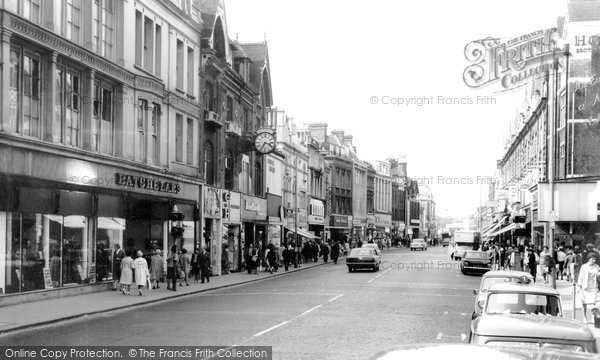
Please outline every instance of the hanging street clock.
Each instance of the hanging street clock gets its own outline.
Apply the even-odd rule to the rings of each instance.
[[[276,140],[275,131],[269,128],[257,129],[256,134],[257,132],[254,142],[254,144],[257,151],[263,154],[267,154],[273,152],[276,146]]]

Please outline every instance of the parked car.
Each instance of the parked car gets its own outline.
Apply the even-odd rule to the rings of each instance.
[[[497,283],[512,283],[529,285],[533,283],[533,278],[530,273],[521,271],[499,270],[493,270],[487,272],[483,275],[480,283],[479,290],[473,290],[473,294],[477,295],[472,316],[473,319],[480,315],[487,295],[487,292],[490,286]]]
[[[413,239],[411,242],[410,246],[410,250],[413,251],[418,249],[422,251],[427,250],[428,244],[427,246],[427,242],[423,239]]]
[[[487,292],[481,315],[483,316],[497,314],[521,314],[548,315],[562,317],[563,315],[561,298],[557,290],[546,286],[536,285],[529,285],[502,283],[498,283],[490,286]]]
[[[381,257],[378,250],[370,247],[362,247],[360,248],[354,248],[346,258],[346,263],[348,267],[349,272],[355,271],[357,269],[362,269],[369,268],[374,271],[378,271],[380,267],[381,263]]]
[[[416,344],[400,345],[380,351],[368,359],[371,360],[393,360],[416,359],[442,359],[446,360],[483,359],[529,360],[536,359],[567,360],[581,360],[598,359],[597,355],[592,353],[576,352],[571,352],[566,350],[550,348],[542,348],[538,349],[514,346],[501,347],[470,344],[434,343],[427,344]]]
[[[480,316],[472,322],[469,343],[474,344],[507,347],[522,349],[545,350],[555,349],[576,352],[598,353],[598,348],[592,330],[585,324],[576,320],[554,316],[523,314],[497,314]]]
[[[460,267],[462,274],[477,273],[481,274],[487,272],[491,269],[491,262],[486,252],[482,251],[466,251],[462,258],[461,262]]]

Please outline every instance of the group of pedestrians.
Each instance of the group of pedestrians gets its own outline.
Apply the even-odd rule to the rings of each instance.
[[[189,254],[185,248],[178,251],[177,246],[173,245],[165,260],[160,249],[155,249],[152,254],[149,265],[142,251],[137,251],[135,261],[132,257],[133,251],[120,249],[119,245],[115,245],[115,283],[114,290],[118,290],[125,295],[131,295],[131,285],[135,282],[138,288],[138,295],[143,296],[142,289],[146,287],[154,289],[160,289],[160,283],[166,280],[168,290],[176,291],[178,281],[181,288],[185,282],[187,287],[192,277],[197,283],[200,279],[202,283],[210,281],[210,257],[204,248],[196,248],[193,254]]]

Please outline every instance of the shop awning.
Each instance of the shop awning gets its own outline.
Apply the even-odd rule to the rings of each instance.
[[[311,239],[320,239],[320,237],[314,235],[306,231],[301,229],[297,229],[297,231],[298,235]],[[286,227],[290,232],[294,233],[296,232],[295,229],[287,227]]]
[[[509,215],[506,215],[499,221],[494,225],[487,229],[483,232],[482,237],[486,237],[487,236],[492,237],[496,235],[493,235],[494,230],[495,231],[502,225],[508,216]]]
[[[494,237],[503,233],[516,229],[516,224],[514,223],[496,232],[489,235],[489,236]]]

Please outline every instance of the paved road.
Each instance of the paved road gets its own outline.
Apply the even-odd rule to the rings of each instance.
[[[445,248],[431,247],[428,251],[412,252],[406,249],[390,249],[383,252],[383,266],[379,272],[363,271],[349,273],[343,261],[272,279],[168,301],[125,311],[117,311],[60,324],[16,333],[0,337],[0,344],[11,345],[219,345],[273,345],[274,359],[365,359],[382,348],[411,343],[460,342],[463,334],[468,336],[470,319],[474,298],[471,290],[478,286],[480,277],[461,275],[457,263],[450,260]]]

